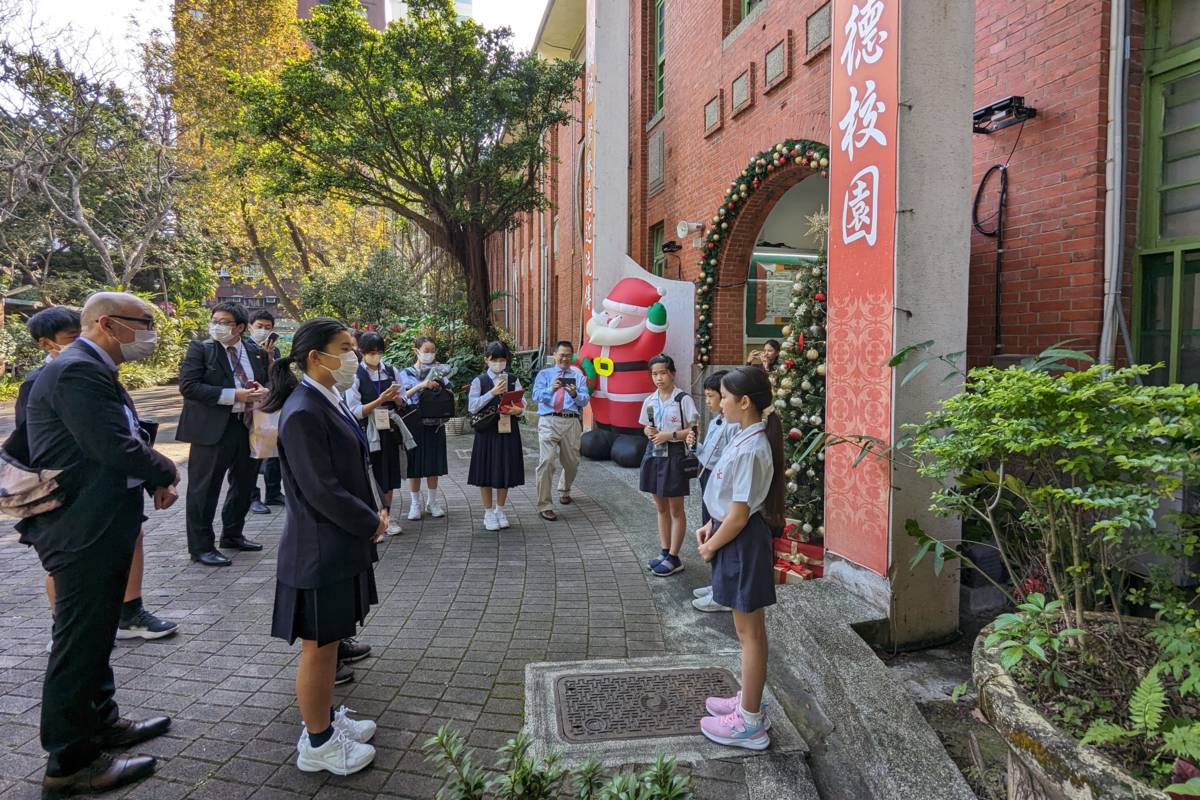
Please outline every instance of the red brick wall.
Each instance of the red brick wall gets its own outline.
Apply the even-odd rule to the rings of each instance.
[[[1008,196],[1000,313],[1002,354],[1032,354],[1066,338],[1081,339],[1075,347],[1095,352],[1102,324],[1108,21],[1108,0],[978,0],[975,91],[976,108],[1016,94],[1038,110],[1037,118],[1026,123],[1023,134],[1017,125],[991,135],[974,135],[976,188],[990,165],[1004,162],[1010,151]],[[968,340],[970,364],[988,363],[996,349],[994,331],[995,240],[972,231]],[[1138,125],[1141,96],[1134,86],[1130,98],[1130,159],[1126,176],[1131,194],[1126,206],[1130,236],[1136,211]],[[983,218],[996,209],[997,176],[992,177],[981,210]],[[1135,55],[1140,51],[1141,13],[1135,14]],[[1136,84],[1139,69],[1131,75]]]
[[[730,0],[704,0],[713,13],[699,13],[695,0],[666,0],[666,76],[662,119],[648,132],[646,126],[652,115],[652,0],[630,0],[631,35],[630,180],[630,255],[648,268],[651,263],[650,228],[663,221],[666,241],[675,239],[674,229],[679,220],[710,222],[729,185],[755,154],[791,137],[829,142],[829,42],[806,55],[806,18],[824,4],[824,0],[767,0],[749,24],[728,37]],[[742,288],[717,291],[714,325],[715,363],[741,362],[744,323]],[[763,93],[765,53],[786,37],[790,37],[789,76]],[[664,188],[651,197],[647,190],[648,143],[652,133],[665,129]],[[697,278],[699,254],[690,238],[679,242],[683,250],[666,260],[667,277]],[[734,116],[731,109],[732,81],[750,65],[754,64],[753,104]],[[762,203],[758,213],[740,213],[739,227],[749,247],[770,210],[770,203]],[[705,138],[704,104],[723,91],[722,127]],[[744,263],[734,275],[720,277],[722,285],[745,280]],[[780,176],[780,192],[796,182]]]

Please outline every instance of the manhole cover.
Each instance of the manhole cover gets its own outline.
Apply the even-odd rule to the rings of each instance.
[[[705,715],[704,702],[708,696],[730,697],[738,691],[738,685],[732,673],[724,668],[574,674],[560,677],[556,680],[556,696],[560,734],[569,742],[581,742],[649,738],[697,734],[699,720]]]

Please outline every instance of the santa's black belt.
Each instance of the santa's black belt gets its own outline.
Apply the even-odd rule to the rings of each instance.
[[[649,365],[647,361],[625,362],[618,362],[612,361],[613,365],[612,372],[621,372],[648,371]],[[597,360],[593,358],[593,362]]]

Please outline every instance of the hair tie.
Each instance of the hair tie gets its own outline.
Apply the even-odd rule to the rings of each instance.
[[[766,406],[762,412],[762,416],[764,419],[774,413],[779,413],[773,403]]]

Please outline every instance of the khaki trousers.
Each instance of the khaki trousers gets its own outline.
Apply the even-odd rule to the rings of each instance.
[[[558,491],[565,494],[569,493],[576,476],[580,460],[580,446],[582,427],[579,418],[544,416],[539,419],[538,429],[539,449],[539,460],[536,471],[539,512],[553,510],[552,488],[557,462],[561,462],[563,472],[558,482]]]

